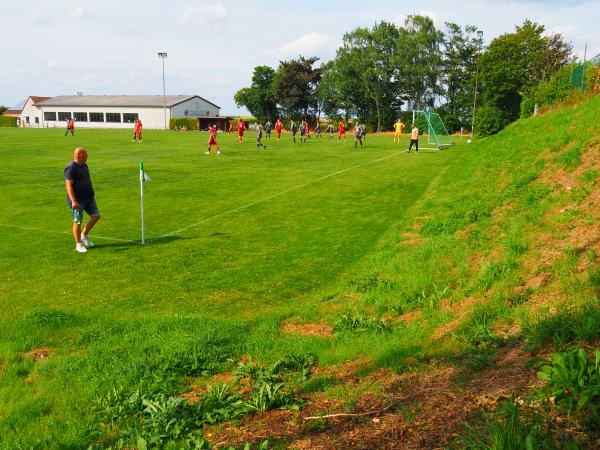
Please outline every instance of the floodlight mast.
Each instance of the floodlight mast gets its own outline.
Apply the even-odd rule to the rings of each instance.
[[[471,138],[472,140],[474,136],[474,124],[476,108],[477,97],[478,91],[479,66],[479,60],[481,48],[483,34],[483,30],[477,30],[477,54],[476,73],[475,80],[474,97],[472,115]]]
[[[165,131],[167,129],[166,110],[166,100],[165,79],[165,62],[164,62],[167,57],[167,53],[165,52],[158,52],[158,57],[162,59],[162,70],[163,92],[163,98],[164,120],[164,127]]]

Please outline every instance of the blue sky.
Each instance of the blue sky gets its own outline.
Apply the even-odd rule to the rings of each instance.
[[[79,91],[89,95],[110,94],[162,94],[162,66],[156,52],[168,52],[165,66],[166,94],[197,94],[221,106],[223,115],[244,112],[235,106],[232,94],[249,84],[253,68],[257,65],[277,66],[279,61],[303,55],[331,59],[345,32],[383,20],[402,24],[406,15],[416,13],[430,16],[440,28],[447,21],[464,25],[473,24],[483,30],[485,42],[512,30],[527,18],[546,26],[547,32],[559,32],[574,45],[575,52],[582,57],[585,43],[588,42],[588,57],[600,53],[600,1],[553,0],[487,1],[366,1],[265,1],[143,0],[135,2],[120,0],[87,1],[75,0],[1,0],[4,42],[2,69],[0,73],[0,104],[12,106],[32,95],[46,96],[69,95]]]

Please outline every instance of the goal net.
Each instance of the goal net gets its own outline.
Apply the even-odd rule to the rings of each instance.
[[[441,150],[453,146],[454,144],[439,114],[429,111],[414,111],[413,116],[417,124],[422,129],[427,128],[428,145],[431,147],[422,147],[425,149],[434,149]]]

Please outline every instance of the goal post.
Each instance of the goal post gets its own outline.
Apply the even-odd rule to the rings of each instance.
[[[453,146],[454,144],[439,114],[431,111],[413,111],[413,122],[422,124],[423,128],[426,125],[427,129],[428,145],[431,147],[421,147],[427,149],[441,150]]]

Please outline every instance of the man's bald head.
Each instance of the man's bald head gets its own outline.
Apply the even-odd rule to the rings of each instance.
[[[74,154],[73,159],[78,165],[83,165],[87,160],[88,155],[86,149],[82,147],[78,147],[74,150]]]

